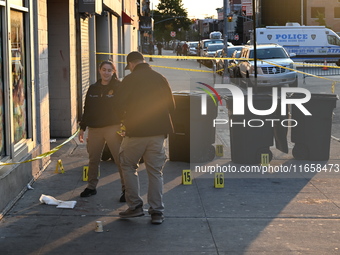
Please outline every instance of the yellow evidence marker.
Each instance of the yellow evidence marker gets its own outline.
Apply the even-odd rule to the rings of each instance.
[[[223,149],[223,145],[216,145],[216,156],[219,157],[223,157],[224,154]]]
[[[192,184],[191,171],[192,170],[183,170],[182,173],[182,184],[185,185],[190,185]]]
[[[224,188],[224,173],[215,173],[214,183],[214,187],[217,188]]]
[[[269,158],[269,154],[261,154],[261,166],[268,166],[269,164],[270,159]]]
[[[62,162],[62,161],[60,158],[57,162],[56,169],[55,168],[55,173],[59,173],[59,169],[61,173],[64,173],[64,168]]]
[[[88,166],[84,166],[83,169],[83,181],[88,181]]]
[[[88,166],[84,166],[83,169],[83,181],[88,181]],[[98,171],[98,177],[100,177],[100,168]]]

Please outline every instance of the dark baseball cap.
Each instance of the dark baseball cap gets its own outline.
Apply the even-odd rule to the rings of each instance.
[[[130,69],[128,67],[128,63],[135,60],[142,60],[143,62],[144,58],[143,56],[140,52],[136,51],[134,51],[130,53],[127,56],[127,67],[126,65],[125,70],[126,70]]]

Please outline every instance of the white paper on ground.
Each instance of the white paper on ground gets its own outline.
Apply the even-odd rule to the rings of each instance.
[[[42,194],[39,200],[40,200],[41,203],[44,203],[48,205],[57,205],[56,209],[57,208],[68,208],[73,209],[77,202],[75,201],[66,201],[58,200],[51,196]]]
[[[59,205],[59,204],[61,201],[54,198],[54,197],[47,195],[42,194],[39,200],[42,203],[44,203],[48,205]]]
[[[78,201],[61,201],[57,207],[55,208],[68,208],[73,209],[77,202]]]

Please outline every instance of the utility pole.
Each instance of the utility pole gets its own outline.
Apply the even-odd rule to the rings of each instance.
[[[256,0],[252,0],[253,24],[253,37],[254,61],[254,92],[257,93],[257,50],[256,43],[257,45],[256,34],[256,25],[257,21],[256,16]]]
[[[303,1],[305,0],[301,0],[301,26],[304,25],[304,4]]]
[[[154,34],[154,28],[152,24],[154,16],[153,4],[152,2],[151,9],[151,39],[153,42]]]
[[[224,48],[225,56],[223,57],[227,57],[228,43],[228,6],[229,2],[228,0],[224,0],[223,12],[223,16],[224,22],[223,21],[224,29],[223,27],[224,44]],[[228,68],[229,61],[225,59],[224,62],[223,83],[225,84],[229,84],[230,83],[230,79],[229,75]]]

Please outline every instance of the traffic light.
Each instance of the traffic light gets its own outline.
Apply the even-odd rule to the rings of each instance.
[[[228,16],[227,19],[228,17],[228,22],[232,22],[232,18],[233,20],[232,16]]]

